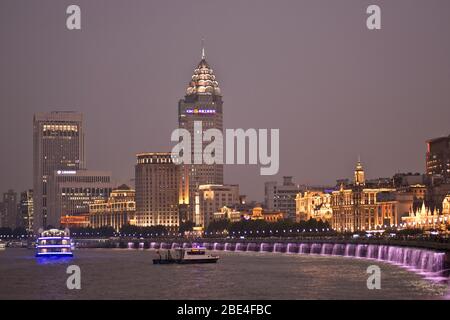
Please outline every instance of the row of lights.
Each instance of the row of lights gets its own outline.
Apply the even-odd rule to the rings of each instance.
[[[0,238],[29,238],[34,236],[32,235],[22,235],[18,236],[10,235],[0,235]]]
[[[423,225],[421,224],[433,223],[433,221],[433,220],[428,220],[428,223],[427,221],[423,222],[421,221],[417,222],[399,223],[401,224],[381,225],[381,224],[376,226],[376,229],[369,229],[369,231],[372,230],[376,230],[389,227],[394,228],[404,228],[408,226]],[[434,223],[441,222],[445,222],[448,220],[447,217],[441,218],[443,217],[439,218],[434,219]],[[347,230],[350,230],[346,227],[347,228],[339,228],[339,230],[349,231]],[[359,227],[356,229],[365,231],[366,230],[363,226],[362,228]]]
[[[182,233],[173,233],[167,232],[169,233],[165,233],[159,234],[160,233],[152,234],[154,233],[146,234],[139,234],[135,233],[131,234],[114,233],[114,236],[129,236],[127,237],[136,236],[164,236],[182,236]],[[328,228],[319,229],[304,229],[300,230],[300,229],[295,230],[289,229],[291,230],[282,230],[283,233],[289,233],[298,232],[296,233],[305,232],[328,232],[332,230]],[[264,230],[261,231],[259,230],[254,231],[243,231],[231,232],[232,235],[239,234],[260,234],[260,233],[264,234],[267,232]],[[205,235],[223,235],[230,233],[226,231],[220,231],[222,232],[216,231],[218,232],[204,232]],[[268,234],[269,233],[280,233],[280,230],[269,230]],[[95,235],[95,233],[89,234],[91,233],[85,233],[87,234],[80,233],[79,236],[86,235]],[[77,235],[75,232],[73,235]],[[96,234],[99,235],[99,233]]]
[[[300,229],[294,230],[291,229],[287,231],[286,229],[282,230],[283,233],[294,233],[294,232],[298,233],[303,232],[301,233],[308,232],[327,232],[332,231],[328,228],[319,229],[315,228],[317,229],[302,229],[300,232]],[[261,230],[256,230],[254,233],[251,229],[251,231],[240,231],[234,232],[234,230],[231,234],[235,235],[238,234],[261,234],[259,233],[265,234],[266,232],[265,230],[259,231]],[[205,232],[205,235],[215,235],[224,234],[228,234],[230,233],[224,231],[225,232]],[[269,230],[269,232],[267,232],[271,234],[274,233],[279,233],[282,231],[278,230]]]
[[[407,226],[412,226],[417,225],[426,224],[427,222],[413,222],[397,224],[391,224],[390,227],[395,228],[399,227],[403,228]],[[160,234],[156,233],[155,236],[181,236],[181,233],[172,233],[168,232],[167,234],[164,233]],[[143,236],[146,234],[130,234],[114,233],[114,236]],[[328,232],[331,230],[329,228],[323,229],[325,228],[319,229],[309,229],[309,232]],[[225,231],[220,232],[205,232],[204,235],[212,235],[229,234]],[[98,231],[97,233],[78,233],[79,236],[90,236],[101,235]],[[434,221],[435,223],[449,220],[446,217],[444,218],[435,218]],[[1,238],[17,238],[17,236],[9,235],[0,235]],[[296,232],[301,233],[308,232],[308,229],[301,229],[303,230],[297,229]],[[264,230],[256,230],[255,233],[260,235],[260,233],[264,234],[267,232]],[[33,237],[33,235],[22,235],[18,237],[27,238]],[[377,225],[377,228],[381,229],[382,227],[386,228],[390,225]],[[253,231],[243,231],[242,234],[253,234]],[[280,233],[280,230],[274,230],[276,231],[269,230],[269,233]],[[232,235],[241,234],[241,231],[235,232],[233,230]],[[153,233],[147,233],[146,236],[153,236]],[[291,233],[295,232],[295,230],[290,229],[288,232]],[[433,222],[433,220],[428,220],[428,224]],[[359,228],[358,226],[358,230],[365,230],[365,228]],[[344,228],[345,232],[349,230],[348,228]],[[283,229],[283,233],[286,233],[287,231]],[[72,235],[76,236],[77,232]]]

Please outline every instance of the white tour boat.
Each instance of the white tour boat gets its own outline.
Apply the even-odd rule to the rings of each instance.
[[[69,229],[64,230],[51,229],[44,231],[40,232],[40,235],[36,242],[36,247],[37,251],[36,253],[36,257],[43,257],[47,256],[54,257],[58,256],[73,257],[72,246]]]
[[[212,263],[216,263],[220,257],[206,253],[206,248],[202,247],[194,247],[192,248],[163,249],[158,250],[156,253],[158,254],[158,258],[152,260],[154,264],[170,264],[174,263],[183,264]]]

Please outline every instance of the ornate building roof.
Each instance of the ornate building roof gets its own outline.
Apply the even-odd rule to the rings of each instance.
[[[221,95],[221,91],[220,89],[212,68],[211,68],[207,62],[204,48],[202,48],[202,58],[200,62],[196,68],[189,84],[186,90],[186,95],[193,95],[197,94],[208,95]]]

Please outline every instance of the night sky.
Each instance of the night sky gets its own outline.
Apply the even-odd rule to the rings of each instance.
[[[207,60],[214,70],[222,90],[224,103],[224,128],[280,128],[280,169],[278,177],[259,176],[259,166],[225,166],[225,182],[241,184],[241,192],[256,200],[263,200],[264,181],[279,179],[284,175],[293,175],[296,182],[304,184],[333,184],[337,178],[351,177],[359,154],[369,178],[390,176],[397,172],[424,172],[427,139],[450,134],[450,0],[365,1],[233,0],[120,1],[44,0],[37,1],[1,0],[0,5],[0,193],[12,187],[18,192],[32,187],[32,118],[34,113],[56,110],[76,110],[85,115],[87,168],[112,171],[116,183],[128,183],[134,175],[135,153],[146,151],[171,151],[170,133],[177,127],[177,102],[183,97],[194,68],[201,59],[201,37],[205,38]],[[379,4],[382,10],[382,30],[370,31],[366,28],[366,9],[369,4]],[[66,30],[66,9],[69,4],[78,4],[82,11],[82,31]]]

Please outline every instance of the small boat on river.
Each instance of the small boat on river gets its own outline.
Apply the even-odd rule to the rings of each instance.
[[[154,264],[175,264],[173,263],[182,264],[188,264],[211,263],[216,263],[219,259],[219,257],[207,253],[206,248],[202,247],[195,247],[193,248],[188,248],[166,249],[161,249],[157,251],[158,258],[152,260]]]

